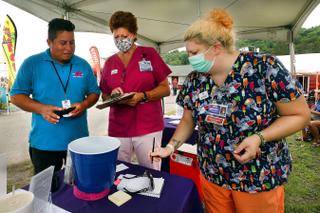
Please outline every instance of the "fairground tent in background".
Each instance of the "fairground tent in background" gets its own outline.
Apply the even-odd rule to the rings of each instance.
[[[296,69],[295,75],[296,77],[300,82],[303,86],[305,91],[307,93],[311,90],[318,90],[319,92],[320,86],[320,53],[312,53],[308,54],[299,54],[295,55],[295,71]],[[290,57],[289,55],[286,55],[282,56],[278,56],[278,57],[285,67],[289,70],[291,70]]]
[[[3,29],[3,35],[2,46],[6,63],[8,66],[8,91],[10,90],[16,76],[15,57],[16,44],[17,38],[17,34],[16,27],[9,15],[7,15],[4,22]]]

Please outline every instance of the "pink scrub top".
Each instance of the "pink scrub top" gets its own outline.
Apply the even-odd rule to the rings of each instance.
[[[164,81],[171,72],[170,68],[166,65],[154,48],[138,46],[126,68],[116,53],[110,57],[105,63],[100,84],[101,91],[106,94],[110,94],[113,89],[120,86],[125,93],[132,92],[138,92],[149,91],[158,86],[160,82]],[[161,104],[161,100],[156,101],[151,101],[144,103],[139,103],[134,107],[119,104],[110,107],[109,118],[109,124],[108,135],[115,137],[132,137],[139,136],[163,130],[164,126],[163,121],[163,114]]]

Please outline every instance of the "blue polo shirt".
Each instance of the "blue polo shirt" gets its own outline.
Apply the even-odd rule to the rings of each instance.
[[[87,95],[93,93],[100,94],[96,79],[89,64],[83,59],[77,56],[73,56],[70,62],[66,64],[60,64],[53,60],[48,49],[46,51],[28,58],[24,61],[19,70],[17,76],[10,93],[11,97],[18,94],[32,95],[32,99],[43,104],[52,105],[62,107],[62,100],[69,99],[71,104],[83,101]],[[52,124],[43,118],[41,114],[32,113],[32,125],[29,137],[30,146],[41,150],[56,151],[60,151],[67,150],[67,145],[72,141],[81,137],[88,136],[87,115],[85,111],[78,116],[66,118],[62,117],[57,124]],[[65,98],[63,86],[62,86],[52,63],[54,64],[59,75],[64,85],[66,85],[71,66],[70,80],[68,84]]]

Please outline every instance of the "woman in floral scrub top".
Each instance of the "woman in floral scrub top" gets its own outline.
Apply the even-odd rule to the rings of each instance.
[[[208,212],[284,212],[284,190],[282,184],[286,182],[291,170],[291,158],[285,138],[304,127],[310,119],[310,114],[299,83],[295,81],[279,60],[272,55],[249,52],[239,52],[234,49],[234,38],[232,30],[233,19],[223,10],[213,10],[205,17],[199,20],[189,27],[185,35],[186,47],[190,63],[195,70],[188,75],[177,98],[177,104],[184,107],[183,117],[167,147],[155,150],[152,156],[165,157],[169,155],[186,140],[191,134],[195,125],[198,125],[199,132],[198,147],[198,161],[201,172],[205,206]]]

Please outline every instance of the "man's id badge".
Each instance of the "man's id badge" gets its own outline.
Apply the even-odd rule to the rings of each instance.
[[[62,102],[62,106],[65,110],[66,109],[71,107],[71,103],[70,100],[63,100]]]
[[[144,60],[139,61],[139,67],[141,72],[148,71],[153,71],[153,70],[152,66],[151,61],[149,61],[142,59]]]

